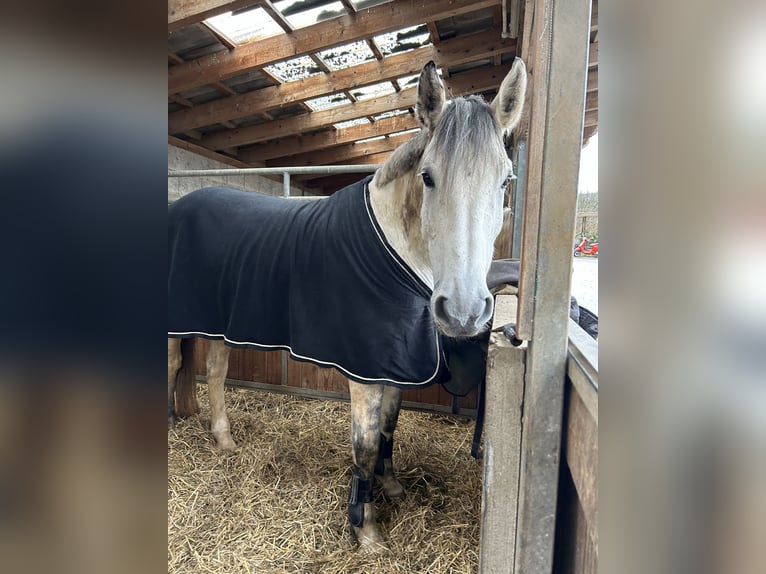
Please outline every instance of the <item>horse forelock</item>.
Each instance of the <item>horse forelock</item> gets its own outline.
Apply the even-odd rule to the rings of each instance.
[[[432,138],[428,145],[428,155],[439,159],[440,163],[438,167],[442,169],[447,179],[451,171],[462,169],[466,166],[476,166],[479,158],[483,160],[492,159],[495,155],[501,162],[506,155],[502,139],[502,129],[490,107],[481,96],[469,96],[454,99],[445,109],[436,127]]]

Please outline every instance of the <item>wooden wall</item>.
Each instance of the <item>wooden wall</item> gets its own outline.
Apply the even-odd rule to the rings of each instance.
[[[283,351],[260,351],[252,349],[231,349],[227,379],[228,384],[331,399],[348,399],[348,388],[347,379],[333,368],[320,368],[314,364],[286,359],[287,376],[283,378]],[[436,384],[421,390],[405,390],[403,397],[405,407],[446,412],[451,409],[452,397],[441,385]],[[196,373],[201,376],[206,375],[205,357],[209,343],[203,339],[196,339]],[[475,390],[459,400],[458,404],[462,414],[474,415],[477,407],[477,395]]]
[[[563,454],[565,463],[561,467],[558,504],[554,566],[554,574],[595,574],[598,570],[598,500],[597,483],[598,461],[598,425],[586,408],[576,388],[568,379],[564,421]]]

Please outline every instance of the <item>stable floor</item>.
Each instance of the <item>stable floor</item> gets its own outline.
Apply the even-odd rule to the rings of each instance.
[[[479,528],[483,463],[469,456],[474,422],[462,418],[402,410],[395,439],[394,464],[406,492],[405,499],[388,501],[381,493],[377,498],[378,516],[392,551],[383,557],[361,557],[348,533],[346,502],[351,475],[349,403],[303,398],[242,389],[227,389],[226,396],[234,438],[240,446],[234,454],[218,451],[210,434],[206,387],[198,386],[202,414],[180,422],[168,435],[168,574],[208,572],[299,573],[469,573],[478,571]]]

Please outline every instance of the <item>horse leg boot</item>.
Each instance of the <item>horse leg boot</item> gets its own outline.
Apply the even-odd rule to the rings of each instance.
[[[404,489],[396,478],[392,461],[393,447],[393,435],[397,424],[402,398],[402,390],[392,386],[385,386],[382,399],[378,457],[376,462],[375,473],[381,483],[384,493],[391,498],[404,496]]]
[[[222,341],[211,340],[206,362],[207,366],[207,379],[210,405],[211,409],[211,430],[216,440],[218,447],[224,450],[234,450],[237,446],[230,433],[230,425],[226,412],[224,396],[224,387],[225,379],[228,369],[228,361],[230,350]]]
[[[176,377],[181,367],[182,362],[182,358],[180,349],[181,339],[168,338],[168,345],[168,429],[172,428],[176,421],[175,398]]]
[[[381,405],[383,394],[383,385],[366,385],[349,381],[351,404],[351,435],[354,472],[348,500],[348,514],[352,532],[360,545],[360,551],[366,553],[378,553],[388,550],[376,522],[373,488],[375,466],[378,454]]]

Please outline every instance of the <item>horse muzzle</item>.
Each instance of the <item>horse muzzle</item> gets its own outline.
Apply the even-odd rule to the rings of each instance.
[[[484,330],[485,326],[492,316],[494,305],[494,301],[489,291],[485,291],[472,297],[451,296],[444,293],[435,292],[432,301],[432,312],[438,328],[444,335],[451,337],[471,337]]]

